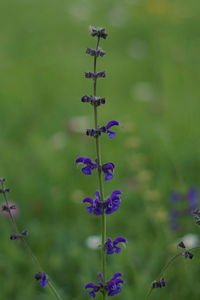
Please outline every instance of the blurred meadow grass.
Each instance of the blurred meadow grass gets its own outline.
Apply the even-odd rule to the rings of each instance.
[[[80,96],[91,93],[91,81],[84,79],[83,72],[92,70],[92,59],[84,54],[85,48],[94,46],[94,41],[88,34],[89,25],[105,27],[109,35],[108,39],[102,42],[102,47],[108,54],[98,62],[98,69],[107,71],[107,79],[98,81],[98,94],[107,98],[107,105],[100,107],[101,124],[115,118],[122,124],[114,141],[102,138],[103,160],[116,162],[116,171],[114,180],[105,184],[106,194],[118,187],[124,192],[123,202],[120,210],[108,218],[108,236],[125,236],[129,241],[127,249],[117,256],[109,257],[108,264],[109,275],[120,270],[126,275],[123,293],[115,299],[144,299],[150,284],[157,276],[166,260],[177,251],[176,244],[185,234],[192,233],[199,239],[199,230],[189,215],[182,218],[181,230],[173,231],[169,227],[170,195],[173,190],[185,193],[191,185],[199,189],[200,175],[199,103],[200,23],[199,14],[200,4],[193,0],[112,0],[108,1],[76,0],[57,1],[19,0],[0,0],[0,121],[1,135],[0,158],[0,176],[6,177],[8,186],[13,190],[8,196],[19,205],[18,223],[21,229],[27,228],[30,232],[28,241],[47,272],[51,275],[64,299],[76,300],[89,298],[83,287],[85,283],[96,280],[100,262],[99,251],[88,248],[86,241],[89,236],[100,235],[100,221],[98,217],[88,215],[80,202],[86,196],[92,196],[97,188],[95,176],[84,177],[73,163],[77,156],[94,156],[94,141],[83,135],[85,129],[90,127],[93,121],[91,107],[80,103]],[[38,271],[20,243],[8,240],[12,231],[8,219],[0,216],[1,245],[0,250],[0,277],[1,287],[0,300],[52,300],[51,296],[34,281],[34,274]],[[153,291],[152,299],[200,299],[200,280],[199,255],[197,251],[192,262],[180,257],[166,273],[168,288]]]

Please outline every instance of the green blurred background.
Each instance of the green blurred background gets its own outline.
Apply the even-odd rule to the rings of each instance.
[[[91,106],[80,102],[81,95],[92,93],[92,82],[84,78],[83,72],[92,70],[92,58],[85,54],[85,47],[94,47],[95,41],[89,34],[88,25],[104,26],[110,36],[101,45],[108,55],[98,60],[99,70],[107,71],[107,78],[98,82],[98,94],[107,99],[107,104],[99,108],[101,124],[113,119],[120,121],[121,126],[117,131],[117,138],[111,142],[106,136],[102,137],[103,160],[116,162],[116,171],[114,181],[105,183],[105,191],[107,195],[114,189],[121,189],[124,193],[121,209],[108,218],[108,237],[125,236],[128,240],[128,246],[121,254],[108,257],[108,278],[116,271],[123,271],[125,282],[122,294],[116,295],[115,299],[144,299],[150,285],[167,259],[177,252],[176,243],[184,238],[192,245],[199,242],[199,229],[189,214],[186,198],[175,204],[170,200],[171,191],[176,191],[185,195],[192,186],[198,190],[200,179],[199,101],[200,25],[199,13],[200,5],[196,0],[98,0],[0,0],[0,176],[6,177],[8,185],[12,190],[8,198],[19,206],[17,220],[21,229],[27,228],[30,232],[28,240],[34,252],[47,272],[53,279],[64,300],[90,299],[83,287],[86,282],[96,282],[96,275],[100,270],[100,254],[98,249],[92,249],[93,243],[100,233],[100,219],[86,213],[81,201],[86,196],[92,197],[97,187],[95,174],[89,177],[83,175],[73,162],[79,156],[94,157],[95,150],[93,140],[84,136],[83,132],[94,124]],[[0,300],[54,300],[47,288],[41,288],[34,278],[37,268],[19,242],[8,240],[12,230],[7,217],[0,216],[0,277],[1,287]],[[196,250],[194,259],[190,261],[180,257],[166,273],[168,288],[154,291],[150,299],[200,299],[200,256]],[[170,223],[170,212],[174,210],[179,211],[178,228],[172,230]]]

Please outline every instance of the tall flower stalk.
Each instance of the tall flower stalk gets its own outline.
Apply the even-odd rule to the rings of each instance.
[[[123,281],[121,272],[114,273],[113,277],[107,282],[106,261],[106,256],[115,253],[119,253],[122,249],[117,245],[120,243],[126,243],[126,239],[122,237],[119,237],[113,240],[110,238],[107,239],[106,226],[106,215],[112,214],[114,212],[120,207],[121,202],[120,195],[123,193],[119,190],[114,190],[108,198],[105,198],[103,180],[107,181],[112,179],[115,167],[114,163],[110,162],[102,164],[100,139],[102,134],[106,133],[111,140],[115,137],[116,133],[110,130],[113,126],[118,126],[120,122],[113,120],[109,121],[106,125],[102,126],[99,125],[98,110],[99,106],[106,103],[105,98],[97,97],[97,82],[98,78],[105,78],[106,74],[105,71],[97,71],[97,58],[105,56],[105,52],[99,46],[101,39],[107,39],[107,34],[104,28],[99,28],[91,27],[91,35],[96,38],[96,44],[94,49],[90,48],[86,48],[86,53],[93,56],[93,72],[85,72],[85,77],[93,80],[93,95],[84,95],[81,99],[82,102],[89,103],[93,106],[94,118],[94,129],[86,129],[86,135],[89,136],[94,137],[95,141],[95,146],[96,158],[93,160],[86,157],[78,157],[75,162],[85,164],[81,171],[86,175],[91,175],[96,168],[97,173],[98,189],[95,193],[95,199],[87,197],[81,202],[90,204],[86,207],[86,211],[101,217],[101,271],[98,275],[99,281],[97,284],[89,283],[85,285],[85,289],[90,289],[89,294],[91,297],[95,297],[97,292],[101,292],[103,300],[105,300],[107,296],[112,296],[120,292],[121,292],[121,285]]]
[[[47,286],[52,294],[56,300],[62,300],[53,282],[47,275],[44,271],[39,261],[32,251],[26,239],[26,236],[30,233],[26,230],[20,231],[15,218],[16,207],[15,204],[11,204],[8,199],[7,195],[10,191],[10,189],[6,187],[5,186],[5,178],[0,178],[0,193],[2,194],[4,203],[2,206],[2,210],[6,213],[7,213],[11,222],[14,231],[15,232],[10,235],[10,240],[12,241],[16,240],[20,240],[31,257],[33,262],[38,270],[40,271],[35,274],[35,279],[39,281],[40,285],[40,286],[45,287]]]

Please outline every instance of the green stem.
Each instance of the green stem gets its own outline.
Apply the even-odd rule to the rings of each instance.
[[[183,254],[185,251],[181,252],[180,252],[175,255],[171,258],[169,260],[164,266],[161,271],[157,278],[157,280],[160,280],[161,276],[162,278],[165,272],[174,260],[178,257],[182,255],[183,255]],[[148,300],[153,290],[153,288],[151,287],[148,292],[145,298],[147,300]],[[200,249],[200,246],[196,246],[198,247],[194,247],[187,250],[187,251],[191,251],[195,250]]]
[[[102,232],[101,239],[101,261],[102,267],[103,281],[104,286],[106,282],[106,258],[105,247],[104,245],[106,241],[106,216],[103,208],[103,210],[101,222],[101,228]],[[101,165],[101,156],[100,141],[99,136],[95,136],[95,142],[97,159],[97,163],[98,167]],[[102,172],[100,168],[98,168],[98,177],[99,187],[101,201],[103,204],[104,198],[104,193],[102,176]],[[98,127],[98,112],[97,107],[98,106],[94,105],[94,118],[95,128],[97,131]],[[93,82],[93,93],[94,97],[96,97],[97,79],[96,77]],[[96,73],[96,66],[97,58],[95,54],[94,59],[94,73]],[[97,40],[96,46],[96,50],[98,50],[99,43],[100,41],[100,37],[98,37]],[[104,300],[106,299],[106,295],[104,291],[102,294]]]
[[[43,268],[42,268],[40,263],[37,258],[32,251],[29,245],[23,236],[21,236],[20,240],[29,253],[33,261],[37,266],[37,267],[40,271],[44,272]],[[7,193],[3,193],[3,198],[5,202],[8,209],[9,216],[13,227],[17,234],[20,235],[20,231],[17,224],[15,219],[13,215],[12,214],[6,194]],[[57,300],[62,300],[57,291],[51,279],[49,279],[48,284],[50,290],[52,294],[53,295],[54,295]],[[4,185],[2,181],[1,185],[2,189],[4,189]]]

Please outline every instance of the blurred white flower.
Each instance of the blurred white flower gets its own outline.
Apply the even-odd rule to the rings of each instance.
[[[80,21],[89,19],[92,13],[92,6],[90,1],[86,0],[82,0],[78,1],[72,1],[67,9],[71,15],[76,18],[80,20]]]
[[[66,130],[70,132],[82,133],[84,132],[84,128],[88,128],[90,126],[89,119],[87,116],[75,116],[77,117],[73,117],[68,120],[66,124]]]
[[[67,138],[65,133],[63,132],[56,132],[55,134],[50,137],[50,142],[51,146],[55,149],[61,149],[65,147],[66,145]]]
[[[146,57],[148,53],[147,44],[145,40],[134,40],[131,42],[130,43],[128,47],[128,54],[132,57],[136,59],[142,59]]]
[[[183,236],[181,240],[183,241],[187,248],[191,248],[195,247],[199,245],[199,239],[198,235],[190,233],[188,234],[184,236]]]
[[[98,249],[101,244],[101,237],[99,236],[97,236],[93,235],[95,236],[90,236],[86,239],[86,243],[87,247],[93,250],[94,250]]]
[[[115,27],[120,27],[124,26],[127,20],[127,12],[124,7],[120,5],[115,5],[117,6],[113,7],[109,14],[109,20],[111,25]]]
[[[156,95],[155,91],[151,83],[149,82],[138,82],[133,86],[131,92],[133,100],[134,99],[139,100],[137,101],[148,102],[153,101],[155,99]]]

